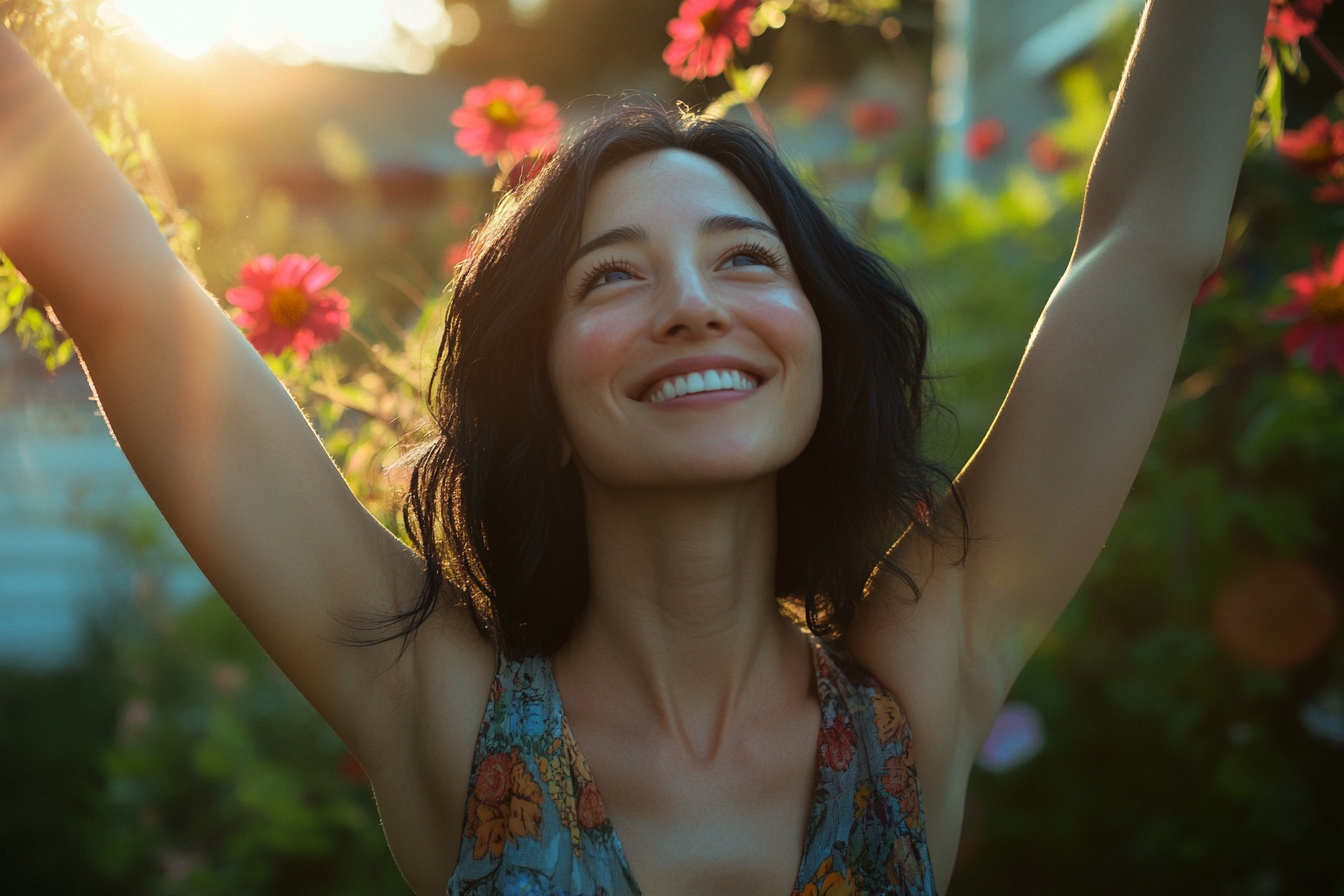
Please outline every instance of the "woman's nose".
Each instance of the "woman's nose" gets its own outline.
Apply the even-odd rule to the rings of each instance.
[[[684,268],[666,282],[659,298],[658,315],[655,326],[655,339],[692,339],[721,335],[728,330],[728,317],[724,308],[712,291],[712,287],[698,271]]]

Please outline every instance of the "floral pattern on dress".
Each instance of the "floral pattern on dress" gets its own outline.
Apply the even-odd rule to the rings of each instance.
[[[517,662],[500,659],[477,742],[458,864],[446,891],[451,896],[641,896],[589,768],[567,724],[548,658],[534,656]],[[934,891],[908,727],[896,701],[867,671],[837,649],[813,639],[813,659],[822,718],[817,750],[816,787],[793,896],[859,896],[876,893],[933,896]]]

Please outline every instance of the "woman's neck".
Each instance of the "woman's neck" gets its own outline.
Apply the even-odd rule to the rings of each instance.
[[[633,698],[654,712],[657,724],[684,739],[694,752],[711,752],[736,709],[783,671],[799,666],[801,636],[778,612],[774,591],[776,524],[774,476],[724,488],[694,490],[614,491],[586,482],[585,495],[591,576],[589,604],[557,660],[571,668],[582,665],[591,672],[585,679],[608,681],[612,698],[624,703]]]

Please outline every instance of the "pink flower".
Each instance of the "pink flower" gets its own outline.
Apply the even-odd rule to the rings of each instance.
[[[469,155],[480,156],[485,164],[492,165],[503,152],[518,158],[554,145],[562,126],[555,103],[544,100],[545,92],[541,86],[530,86],[519,78],[495,78],[483,85],[472,87],[464,94],[464,104],[450,115],[450,122],[459,129],[455,139],[456,144]]]
[[[1344,120],[1332,123],[1323,114],[1310,119],[1300,130],[1285,130],[1278,144],[1278,152],[1305,173],[1325,173],[1335,168],[1344,157]]]
[[[856,103],[851,107],[848,122],[851,129],[859,139],[867,141],[880,140],[900,126],[903,112],[899,106],[891,102],[876,100],[867,100]]]
[[[673,74],[687,81],[722,74],[735,46],[744,51],[750,44],[750,22],[760,0],[682,0],[677,18],[668,21],[667,32],[673,39],[664,51],[663,59],[669,66]]]
[[[1288,274],[1283,281],[1293,290],[1293,296],[1288,302],[1270,309],[1264,314],[1267,321],[1285,321],[1293,324],[1283,337],[1281,345],[1285,355],[1292,355],[1300,349],[1306,348],[1308,361],[1313,370],[1320,372],[1332,364],[1344,376],[1344,242],[1341,242],[1328,270],[1323,268],[1318,248],[1311,270]]]
[[[240,309],[233,316],[234,323],[251,330],[245,334],[256,349],[263,354],[279,355],[286,347],[292,346],[300,360],[306,360],[313,348],[339,338],[343,329],[349,326],[348,300],[336,291],[326,288],[339,273],[341,268],[323,264],[317,254],[307,258],[292,253],[278,260],[272,255],[259,256],[244,263],[240,276],[244,286],[227,290],[226,299]]]
[[[966,133],[964,150],[967,156],[973,161],[983,161],[998,150],[1006,138],[1006,130],[1002,122],[995,118],[990,117],[979,120],[970,126]]]

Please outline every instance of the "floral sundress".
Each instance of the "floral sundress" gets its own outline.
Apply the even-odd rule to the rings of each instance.
[[[501,657],[476,745],[463,837],[456,869],[447,887],[448,896],[640,896],[641,890],[633,876],[587,764],[570,731],[547,656],[510,661]],[[877,893],[927,896],[935,894],[908,726],[894,698],[865,670],[845,654],[813,638],[812,656],[822,714],[814,797],[793,896],[845,896]]]

